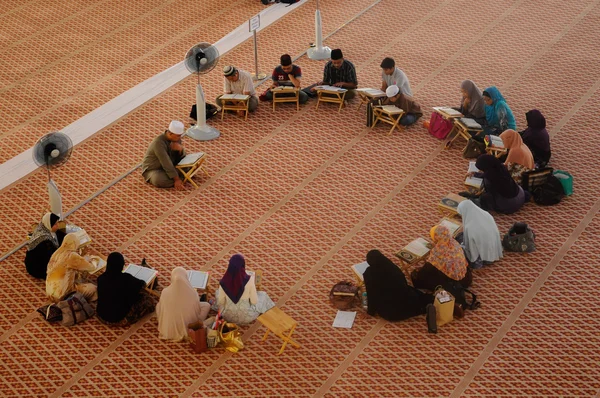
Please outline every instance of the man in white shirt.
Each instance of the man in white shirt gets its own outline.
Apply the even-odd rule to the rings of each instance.
[[[245,71],[238,69],[230,65],[224,67],[223,71],[224,77],[224,94],[242,94],[250,96],[249,103],[249,111],[254,112],[258,106],[258,98],[257,98],[251,74]],[[220,96],[216,100],[217,105],[222,106],[222,102]],[[242,115],[244,111],[238,111],[238,114]]]
[[[383,70],[382,75],[382,86],[381,90],[385,92],[388,87],[395,85],[400,89],[401,93],[412,97],[412,93],[409,81],[405,73],[400,69],[396,67],[394,59],[387,57],[382,62],[380,66]]]

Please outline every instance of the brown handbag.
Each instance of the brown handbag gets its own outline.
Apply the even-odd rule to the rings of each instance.
[[[347,281],[341,281],[334,285],[331,290],[329,296],[330,300],[334,307],[340,310],[347,310],[353,308],[359,304],[358,287],[352,283]]]
[[[193,349],[195,353],[201,353],[207,351],[207,335],[205,327],[202,322],[196,322],[188,325],[188,335],[190,338],[190,344]]]
[[[467,144],[463,150],[463,157],[468,159],[471,158],[476,158],[482,154],[486,153],[486,148],[485,144],[474,139],[470,138],[467,143]]]

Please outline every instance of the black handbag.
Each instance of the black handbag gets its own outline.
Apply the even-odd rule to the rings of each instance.
[[[485,153],[485,148],[486,148],[485,144],[474,139],[470,138],[467,143],[467,144],[463,150],[463,157],[468,159],[472,158],[476,158]]]

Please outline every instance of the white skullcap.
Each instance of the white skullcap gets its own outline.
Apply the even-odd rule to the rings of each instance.
[[[170,124],[168,130],[172,133],[178,135],[182,135],[184,132],[185,128],[183,122],[177,120],[173,120]]]
[[[396,85],[391,85],[393,86],[389,86],[386,90],[386,96],[390,98],[396,96],[399,92],[400,90],[398,86]]]

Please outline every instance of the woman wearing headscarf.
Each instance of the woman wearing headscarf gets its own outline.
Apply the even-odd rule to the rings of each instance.
[[[466,288],[470,286],[472,282],[472,274],[470,270],[463,250],[460,244],[453,238],[451,232],[444,226],[440,225],[432,228],[430,234],[434,245],[430,252],[426,263],[419,269],[412,272],[411,277],[414,287],[433,291],[438,286],[443,286],[445,287],[454,282],[458,282],[462,287]]]
[[[210,310],[210,304],[206,302],[200,302],[198,292],[192,286],[188,278],[187,271],[181,267],[175,267],[171,274],[171,284],[163,290],[156,308],[158,323],[159,336],[161,339],[177,341],[188,339],[187,326],[192,323],[205,320]]]
[[[363,274],[367,293],[368,314],[373,316],[378,315],[389,321],[400,321],[417,315],[424,314],[427,305],[433,303],[433,295],[424,293],[409,285],[402,270],[378,250],[372,250],[368,252],[366,259],[369,266]]]
[[[461,84],[461,90],[462,94],[461,105],[457,110],[462,113],[465,117],[474,119],[481,124],[485,124],[485,119],[484,100],[482,94],[482,92],[472,80],[464,80]]]
[[[231,258],[226,272],[220,282],[220,286],[216,293],[217,306],[226,321],[238,324],[248,324],[252,322],[261,314],[267,311],[275,305],[266,292],[257,292],[254,275],[251,276],[246,273],[245,266],[245,258],[240,254],[235,254]]]
[[[96,313],[99,319],[106,324],[122,326],[133,324],[147,314],[152,312],[155,306],[153,298],[143,289],[146,287],[145,281],[139,279],[128,273],[123,273],[125,261],[123,255],[118,252],[113,252],[108,255],[106,269],[102,275],[98,277],[98,300]]]
[[[397,85],[391,85],[386,90],[386,96],[387,96],[383,102],[384,105],[394,105],[404,111],[399,123],[404,126],[408,126],[414,124],[423,114],[419,104],[410,96],[406,94],[403,94]]]
[[[488,265],[502,258],[503,254],[502,244],[499,231],[494,219],[489,213],[475,205],[471,200],[465,200],[460,202],[457,209],[462,218],[463,226],[463,233],[462,245],[464,248],[467,259],[472,268],[478,268],[484,265]]]
[[[62,243],[65,233],[59,230],[59,217],[53,213],[47,212],[43,217],[41,221],[30,236],[24,262],[28,273],[35,278],[46,279],[46,274],[48,263],[52,255]]]
[[[514,130],[505,130],[500,136],[506,149],[508,149],[508,155],[504,163],[508,171],[517,184],[521,184],[522,176],[523,172],[526,172],[535,169],[534,159],[532,154],[528,147],[524,144],[520,135]]]
[[[90,301],[95,301],[96,297],[96,285],[83,281],[80,274],[84,271],[93,271],[97,268],[77,253],[79,246],[79,240],[75,234],[71,233],[65,236],[61,245],[52,255],[49,261],[47,269],[46,288],[46,293],[49,298],[55,302],[61,301],[69,294],[77,291]]]
[[[546,120],[539,110],[534,109],[526,113],[527,129],[520,133],[524,143],[531,150],[535,162],[538,168],[542,168],[546,166],[549,161],[551,156],[550,139],[548,132],[546,129]]]
[[[513,114],[499,90],[494,85],[486,89],[483,94],[486,123],[483,133],[478,136],[482,137],[486,135],[498,135],[508,129],[516,130],[516,122]]]
[[[494,156],[487,154],[478,156],[476,163],[476,167],[482,171],[483,185],[484,191],[479,198],[473,201],[483,209],[489,211],[495,211],[500,213],[509,214],[513,213],[519,210],[526,201],[526,195],[523,189],[514,180],[504,165]]]

